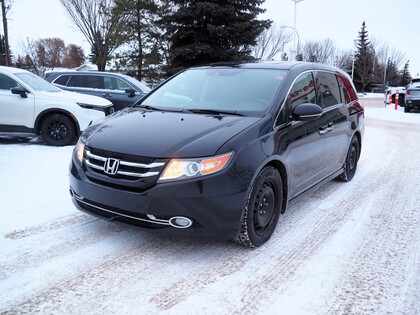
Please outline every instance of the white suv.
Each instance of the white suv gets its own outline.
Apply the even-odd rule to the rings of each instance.
[[[81,132],[92,122],[102,118],[113,111],[112,102],[102,98],[71,92],[63,91],[37,76],[25,70],[9,67],[0,66],[0,135],[15,136],[41,135],[48,144],[60,146],[73,143]]]

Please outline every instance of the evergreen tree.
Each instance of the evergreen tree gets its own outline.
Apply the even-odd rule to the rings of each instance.
[[[187,67],[215,62],[251,59],[251,47],[256,44],[256,39],[264,29],[268,29],[271,24],[271,20],[257,20],[257,16],[265,11],[261,6],[266,0],[215,0],[211,1],[191,0],[169,0],[178,9],[162,19],[163,22],[169,32],[171,41],[171,73]]]
[[[125,29],[126,42],[115,56],[115,65],[118,70],[126,72],[140,80],[142,80],[147,77],[146,81],[154,81],[153,79],[149,80],[152,75],[157,73],[156,68],[162,64],[162,53],[160,49],[160,41],[163,36],[163,32],[160,28],[157,22],[160,18],[160,14],[164,14],[165,10],[168,6],[165,1],[160,4],[158,0],[115,0],[116,5],[115,9],[121,11],[128,19]]]
[[[354,82],[357,89],[364,92],[365,87],[372,81],[374,72],[375,53],[371,44],[369,41],[365,22],[363,22],[361,30],[359,34],[355,59],[354,78]]]
[[[404,86],[408,85],[411,81],[412,78],[409,71],[409,59],[405,64],[404,68],[401,72],[401,77],[400,84],[398,85]]]
[[[387,85],[394,86],[398,86],[400,82],[400,72],[395,62],[390,60],[389,59],[386,67],[387,71]]]

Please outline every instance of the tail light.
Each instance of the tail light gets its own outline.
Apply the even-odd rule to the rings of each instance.
[[[409,95],[410,95],[411,91],[410,90],[406,90],[406,94]]]

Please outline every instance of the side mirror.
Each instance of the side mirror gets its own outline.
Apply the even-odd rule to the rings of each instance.
[[[15,88],[11,88],[11,93],[14,94],[20,95],[23,98],[27,98],[27,93],[29,92],[25,89],[21,87],[13,87]]]
[[[129,94],[129,97],[133,97],[135,96],[135,92],[137,92],[133,89],[127,89],[126,88],[125,93]]]
[[[322,114],[323,110],[319,105],[311,103],[303,103],[298,105],[294,108],[292,112],[292,116],[294,120],[303,121],[309,121],[318,119]]]

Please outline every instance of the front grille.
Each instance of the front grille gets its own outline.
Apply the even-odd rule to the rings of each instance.
[[[121,189],[134,190],[142,190],[154,184],[166,164],[166,160],[154,160],[153,158],[124,154],[116,152],[102,150],[89,147],[86,147],[84,154],[84,164],[86,168],[88,177],[92,180],[103,185],[109,186]]]

